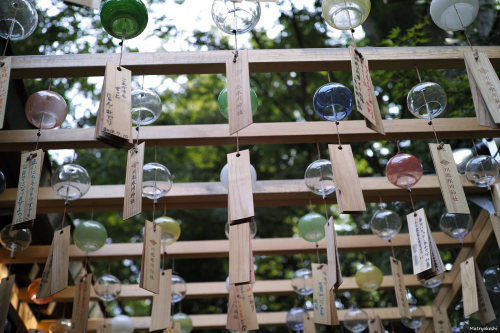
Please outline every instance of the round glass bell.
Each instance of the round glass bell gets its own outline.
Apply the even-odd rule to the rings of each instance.
[[[500,293],[500,266],[496,265],[488,268],[484,270],[483,275],[483,280],[487,289],[492,292],[496,293]]]
[[[171,217],[166,216],[162,216],[155,219],[154,222],[160,227],[162,231],[162,236],[161,234],[163,246],[167,246],[172,244],[177,241],[180,236],[181,232],[181,228],[180,227],[179,222]]]
[[[0,232],[0,243],[4,248],[12,253],[22,251],[27,248],[30,244],[32,239],[31,232],[28,228],[22,229],[14,230],[12,224],[7,224],[9,225],[4,226]]]
[[[225,88],[219,93],[218,98],[218,108],[220,113],[227,119],[228,117],[228,105],[227,92],[227,88]],[[252,115],[254,115],[258,107],[258,99],[256,94],[254,90],[250,88],[251,105]]]
[[[478,187],[488,187],[495,182],[499,175],[500,171],[500,166],[496,160],[490,156],[486,155],[479,155],[472,158],[467,162],[466,166],[466,170],[465,174],[469,182]]]
[[[251,238],[254,238],[256,236],[257,230],[257,224],[255,220],[252,220],[253,221],[249,222],[250,224],[250,234]],[[229,237],[229,224],[230,223],[226,222],[225,227],[225,234],[228,239]]]
[[[71,321],[67,319],[59,319],[49,326],[49,332],[52,333],[70,333],[72,328]]]
[[[398,214],[394,211],[385,209],[387,205],[384,203],[379,204],[380,209],[375,212],[372,217],[370,223],[370,227],[373,233],[382,239],[391,239],[397,235],[402,227],[402,223],[400,218]]]
[[[220,175],[220,180],[222,184],[225,188],[228,188],[228,167],[227,162],[221,170]],[[251,163],[250,166],[250,172],[252,185],[255,186],[256,184],[257,178],[257,174],[255,169]]]
[[[410,329],[418,330],[422,325],[425,319],[425,315],[424,311],[420,308],[416,306],[412,305],[410,305],[409,310],[411,318],[402,317],[400,321],[404,324],[403,325]]]
[[[445,212],[440,219],[440,227],[443,232],[450,237],[457,239],[461,239],[467,236],[471,230],[473,224],[473,220],[470,214],[454,214]]]
[[[41,129],[52,129],[61,125],[67,116],[67,104],[63,97],[54,91],[47,90],[43,90],[32,94],[28,99],[25,105],[25,114],[29,122],[35,127]]]
[[[327,23],[327,24],[336,29],[343,30],[349,30],[357,27],[365,21],[369,14],[371,7],[370,0],[322,0],[322,9],[323,17]]]
[[[51,185],[57,196],[65,200],[69,200],[69,201],[78,199],[87,193],[91,185],[90,177],[87,171],[82,166],[75,164],[66,164],[61,166],[52,174],[51,181]]]
[[[181,301],[185,296],[187,288],[186,283],[184,279],[178,275],[174,274],[172,274],[171,281],[171,288],[172,292],[171,297],[171,302],[173,303],[177,303]]]
[[[346,329],[354,333],[358,333],[364,331],[368,327],[368,323],[369,317],[367,313],[361,309],[356,307],[352,307],[345,313],[344,320],[343,324]]]
[[[136,37],[141,34],[146,27],[148,22],[148,15],[146,7],[142,1],[138,0],[107,0],[102,5],[100,15],[101,22],[105,30],[111,35],[116,38],[130,39]]]
[[[431,17],[435,24],[440,28],[447,31],[452,31],[463,30],[473,22],[477,16],[479,8],[479,0],[432,0],[430,10]]]
[[[162,105],[160,97],[153,91],[148,89],[137,89],[131,92],[131,116],[133,125],[142,126],[151,124],[157,120],[161,113],[162,109]]]
[[[286,316],[286,323],[289,328],[294,331],[302,331],[304,327],[303,322],[303,316],[308,314],[307,313],[303,308],[299,307],[292,307],[288,312]]]
[[[369,292],[377,290],[380,286],[383,279],[383,275],[381,270],[371,262],[367,262],[359,266],[355,275],[355,280],[357,284],[361,290]]]
[[[181,332],[184,333],[190,333],[192,330],[192,320],[187,314],[180,312],[176,313],[172,317],[173,322],[180,323],[181,327]]]
[[[31,301],[36,304],[41,305],[47,304],[51,302],[55,297],[55,294],[44,298],[37,298],[37,294],[40,286],[41,280],[41,278],[37,278],[31,282],[27,289],[28,296]]]
[[[455,164],[456,164],[457,169],[460,174],[465,174],[465,168],[467,163],[474,155],[472,149],[468,148],[458,148],[460,149],[456,149],[452,152]]]
[[[172,186],[173,179],[172,175],[168,169],[163,165],[159,163],[154,162],[148,163],[143,166],[143,179],[142,192],[144,196],[152,200],[156,200],[166,195],[170,190]]]
[[[121,292],[121,281],[115,276],[110,274],[106,274],[97,279],[94,285],[94,290],[99,299],[105,302],[109,302],[113,301],[117,299]]]
[[[440,115],[445,109],[447,102],[447,97],[445,91],[439,84],[431,82],[422,82],[413,87],[409,92],[407,96],[407,103],[409,111],[417,118],[426,119],[430,120]]]
[[[253,29],[257,24],[261,15],[261,10],[259,2],[247,1],[240,2],[228,0],[214,0],[211,11],[213,20],[217,27],[222,31],[228,34],[240,34],[245,33]]]
[[[333,175],[333,171],[332,164],[330,160],[323,159],[319,159],[311,163],[306,169],[304,177],[306,186],[314,193],[324,197],[334,192],[336,188]]]
[[[107,232],[104,226],[99,222],[89,220],[91,221],[84,221],[79,223],[74,230],[73,235],[73,239],[76,246],[81,250],[85,252],[94,252],[98,250],[106,243],[107,237]]]
[[[305,240],[311,242],[316,242],[322,240],[325,236],[324,226],[327,222],[325,217],[323,215],[313,212],[307,214],[300,218],[298,225],[299,236]]]
[[[420,179],[423,173],[423,168],[421,162],[414,156],[409,154],[403,153],[399,153],[391,158],[388,162],[386,166],[386,176],[391,183],[398,187],[405,189],[409,189],[417,183]]]
[[[0,2],[0,37],[6,39],[10,38],[12,40],[22,40],[28,38],[36,29],[38,22],[38,15],[35,7],[32,1],[28,0],[5,0]]]
[[[345,118],[352,112],[353,106],[353,96],[349,88],[339,83],[330,82],[320,87],[316,92],[313,98],[313,106],[316,113],[321,119],[334,122],[343,120]]]
[[[313,290],[312,273],[310,269],[302,268],[296,271],[295,271],[293,276],[291,282],[293,288],[296,293],[302,296],[307,296],[312,294]]]
[[[426,280],[417,280],[425,287],[431,289],[439,287],[442,283],[444,279],[444,273],[437,275]]]
[[[132,320],[129,316],[123,315],[117,315],[110,320],[111,328],[111,332],[114,333],[133,333],[134,331],[134,324]]]
[[[0,172],[0,195],[6,190],[7,182],[6,183],[6,178],[3,172],[1,170]]]

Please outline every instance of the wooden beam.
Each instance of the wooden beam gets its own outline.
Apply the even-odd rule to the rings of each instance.
[[[186,299],[213,298],[228,297],[225,282],[200,282],[196,283],[187,283]],[[295,292],[291,285],[291,280],[265,280],[256,282],[253,288],[255,296],[283,295],[292,294]],[[122,290],[118,299],[123,301],[147,299],[151,299],[154,294],[141,288],[136,284],[132,285],[122,285]],[[55,295],[55,302],[73,302],[75,286],[70,286]],[[340,292],[360,290],[353,277],[344,277],[343,283],[338,290]],[[411,288],[418,288],[422,286],[415,276],[411,274],[404,275],[406,287]],[[392,276],[384,276],[382,283],[379,289],[385,290],[394,288],[394,285]],[[27,294],[27,288],[22,288],[19,293],[19,299],[22,301],[29,301]],[[453,281],[450,276],[447,275],[441,286],[450,286]],[[96,300],[98,299],[93,289],[91,291],[91,300]]]
[[[337,141],[336,131],[334,123],[325,121],[307,122],[254,123],[239,132],[239,145],[312,143],[321,142],[331,143]],[[206,124],[202,125],[185,125],[149,126],[141,128],[141,141],[146,141],[146,146],[190,146],[213,145],[233,145],[236,141],[235,137],[228,135],[228,124]],[[353,120],[341,121],[339,131],[343,143],[388,140],[425,139],[434,139],[432,128],[422,119],[395,119],[382,121],[387,135],[381,135],[367,128],[364,121]],[[60,149],[111,148],[103,143],[94,139],[94,128],[75,128],[73,129],[59,129],[43,131],[40,138],[39,147],[45,149]],[[500,129],[496,129],[480,126],[475,118],[439,118],[432,120],[440,139],[484,137],[495,137],[500,136]],[[35,146],[37,137],[36,130],[5,130],[0,132],[0,151],[10,151],[31,150]]]
[[[228,257],[229,240],[202,240],[200,241],[178,241],[168,247],[168,258],[182,259],[201,258],[211,258]],[[311,254],[316,252],[316,247],[314,243],[308,242],[300,238],[264,238],[252,240],[253,255],[288,255],[302,253]],[[137,260],[141,258],[143,243],[119,243],[117,244],[106,244],[99,251],[88,253],[89,261],[99,261],[128,259]],[[373,235],[353,235],[351,236],[341,236],[337,237],[339,251],[347,252],[388,250],[389,246],[388,242]],[[10,252],[0,248],[0,263],[12,263],[16,264],[27,263],[38,263],[45,262],[50,249],[49,245],[34,245],[17,254],[15,259],[10,259]],[[441,247],[460,247],[459,241],[451,238],[441,232],[432,233],[437,245]],[[396,249],[406,249],[410,247],[409,234],[399,234],[392,239],[391,245]],[[70,261],[84,261],[88,256],[74,245],[70,245],[69,250]],[[473,237],[469,235],[463,239],[463,246],[473,246],[474,242]],[[318,243],[320,252],[325,252],[325,239]]]
[[[192,314],[190,316],[192,320],[194,329],[213,329],[225,327],[227,316],[226,314],[218,314],[196,315]],[[264,326],[271,326],[286,325],[286,312],[262,312],[257,314],[259,325]],[[392,307],[390,308],[368,308],[362,309],[372,316],[378,315],[382,320],[397,321],[401,319],[397,307]],[[135,330],[145,330],[149,329],[150,317],[131,317],[134,323]],[[95,331],[98,324],[103,320],[98,318],[89,319],[88,331]],[[54,320],[42,320],[39,324],[39,329],[47,329]],[[432,310],[430,306],[423,306],[421,307],[425,314],[426,318],[432,318]],[[338,313],[340,322],[342,322],[347,310],[339,310]]]
[[[306,186],[303,179],[285,180],[257,181],[254,191],[254,206],[275,206],[308,205],[310,201],[314,204],[323,204],[323,199],[319,196],[313,194]],[[227,207],[227,189],[219,182],[207,182],[203,183],[175,183],[167,196],[169,210],[182,209],[217,208]],[[78,200],[72,201],[68,207],[67,212],[102,211],[121,211],[123,207],[124,185],[100,185],[91,187],[88,193]],[[378,202],[381,196],[384,201],[409,201],[409,196],[406,190],[394,186],[384,177],[361,177],[360,181],[365,202]],[[419,182],[412,189],[412,197],[416,201],[443,200],[437,176],[423,176]],[[65,202],[54,194],[52,187],[41,187],[39,191],[37,209],[38,214],[63,212]],[[4,210],[4,214],[12,214],[16,200],[17,188],[8,188],[0,197],[0,211]],[[486,190],[473,186],[463,176],[462,181],[466,194],[486,193]],[[152,210],[152,202],[146,198],[143,202],[143,211]],[[334,193],[327,198],[327,204],[336,204],[336,197]]]
[[[135,52],[123,54],[122,65],[132,71],[133,75],[145,75],[204,74],[225,73],[225,61],[233,55],[229,49],[221,51],[201,51],[142,53]],[[309,48],[307,49],[283,49],[249,50],[249,62],[250,72],[305,72],[343,70],[350,70],[350,60],[348,48]],[[35,56],[13,56],[11,78],[16,79],[39,78],[103,76],[106,62],[111,61],[118,63],[120,55],[113,53],[92,54],[41,55]],[[359,49],[370,62],[370,69],[375,70],[385,69],[389,70],[421,68],[444,69],[464,68],[463,51],[468,47],[448,46],[433,46],[429,47],[363,47]],[[500,46],[474,46],[480,51],[486,53],[494,66],[499,65],[500,55]]]

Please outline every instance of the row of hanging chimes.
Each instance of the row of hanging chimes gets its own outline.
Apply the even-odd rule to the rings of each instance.
[[[226,328],[238,331],[255,330],[259,328],[257,318],[253,293],[252,284],[255,280],[253,265],[253,257],[251,243],[250,226],[249,222],[253,221],[254,213],[253,195],[250,168],[250,155],[249,150],[240,151],[238,146],[238,151],[227,155],[228,175],[228,212],[229,234],[229,281],[231,286],[229,294],[227,321]],[[248,56],[248,50],[236,52],[234,56],[227,59],[226,64],[229,131],[232,135],[253,123],[251,109]]]

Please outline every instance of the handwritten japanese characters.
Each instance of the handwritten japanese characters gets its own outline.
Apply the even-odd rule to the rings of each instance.
[[[326,325],[334,325],[338,324],[338,317],[335,304],[333,291],[328,288],[328,266],[325,264],[315,264],[313,263],[311,267],[313,282],[313,298],[314,320],[315,323]]]
[[[161,244],[161,228],[154,223],[146,220],[145,222],[144,237],[142,258],[141,265],[140,283],[139,284],[140,288],[142,288],[157,294],[159,293],[160,283],[160,266]]]
[[[0,57],[0,129],[4,128],[3,127],[5,117],[6,107],[7,98],[10,79],[11,61],[11,57]]]
[[[142,212],[142,175],[144,159],[145,142],[144,142],[132,148],[128,151],[125,187],[123,218],[125,220]]]
[[[73,305],[72,318],[72,333],[86,333],[87,329],[89,309],[89,305],[90,293],[92,278],[92,274],[85,274],[77,279],[75,290]]]
[[[231,135],[248,126],[253,123],[250,92],[249,70],[248,57],[248,50],[237,51],[239,52],[237,58],[231,57],[226,60],[227,93],[228,105],[229,135]]]

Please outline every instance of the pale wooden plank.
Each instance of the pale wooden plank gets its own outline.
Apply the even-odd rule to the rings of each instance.
[[[229,134],[234,134],[253,123],[251,102],[248,57],[248,50],[239,51],[233,56],[229,57],[226,61],[226,78],[228,110]]]
[[[7,102],[8,90],[10,81],[11,59],[10,57],[0,57],[0,129],[2,129],[4,124],[5,114]]]
[[[230,224],[248,222],[252,220],[254,216],[253,192],[250,169],[250,154],[248,149],[238,152],[227,154],[228,176],[228,219]]]
[[[172,270],[168,269],[161,272],[159,285],[160,285],[158,294],[153,295],[153,301],[151,315],[151,324],[150,331],[163,330],[169,328],[170,324],[171,304],[171,296],[172,292],[171,287]]]
[[[159,294],[160,284],[161,242],[161,235],[162,231],[160,227],[155,224],[157,223],[145,220],[143,251],[142,250],[141,261],[140,287],[156,294]]]
[[[464,316],[469,316],[479,310],[476,279],[474,260],[474,257],[471,257],[466,260],[460,264],[461,271],[462,291],[464,311]]]
[[[241,223],[243,224],[231,225],[229,227],[229,282],[232,284],[250,283],[251,277],[251,272],[250,268],[252,255],[250,241],[250,228],[249,223]]]

